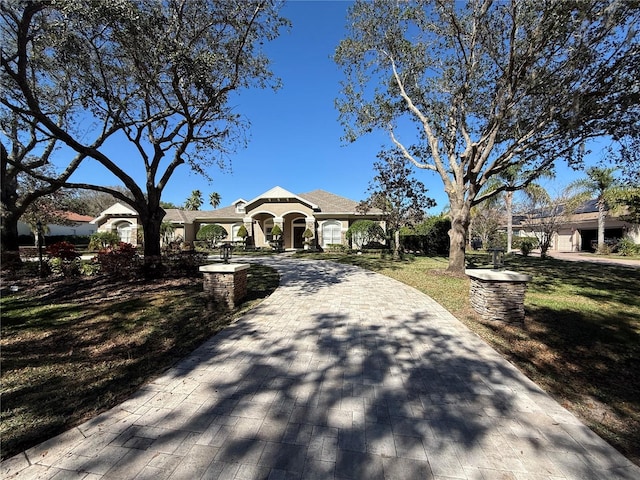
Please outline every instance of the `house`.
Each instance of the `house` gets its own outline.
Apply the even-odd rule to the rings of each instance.
[[[190,211],[178,209],[166,209],[165,222],[170,222],[174,227],[173,236],[174,240],[192,244],[200,227],[207,224],[217,224],[223,226],[228,233],[225,241],[238,242],[243,241],[238,235],[241,226],[245,226],[249,235],[247,239],[248,244],[258,248],[268,247],[273,239],[271,232],[276,224],[283,232],[281,240],[285,249],[302,249],[304,245],[303,233],[307,229],[312,231],[317,245],[325,248],[333,244],[347,244],[346,232],[352,223],[363,218],[378,221],[385,228],[384,216],[381,210],[373,209],[366,213],[357,212],[358,202],[321,190],[316,190],[302,194],[295,194],[277,186],[256,197],[248,200],[240,197],[229,206],[209,211]],[[137,213],[128,207],[118,203],[103,212],[92,222],[98,225],[98,231],[118,231],[122,241],[135,244],[138,226]]]
[[[49,223],[44,230],[45,236],[89,236],[96,232],[96,226],[92,224],[93,217],[79,214],[72,212],[60,212],[58,215],[65,220],[64,225]],[[18,221],[18,234],[27,236],[33,234],[32,228],[26,223]]]
[[[130,207],[120,203],[116,203],[102,212],[99,216],[92,220],[90,223],[96,226],[98,232],[114,232],[118,233],[119,237],[122,242],[129,243],[133,245],[137,245],[138,229],[139,224],[137,212]]]
[[[598,208],[596,200],[590,200],[581,205],[575,212],[564,220],[552,240],[550,251],[565,252],[592,251],[597,247],[598,223]],[[627,237],[636,244],[640,243],[640,226],[626,221],[618,214],[608,211],[605,220],[605,242],[614,243],[618,240]],[[524,217],[514,217],[513,228],[514,236],[533,236],[530,225],[523,225]]]

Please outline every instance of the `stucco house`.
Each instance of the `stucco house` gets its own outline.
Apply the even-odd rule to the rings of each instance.
[[[61,225],[54,223],[48,223],[44,231],[46,236],[89,236],[96,232],[96,227],[92,222],[94,217],[79,214],[72,212],[61,212],[58,214],[66,220],[66,225]],[[33,235],[32,229],[26,222],[18,221],[18,235]]]
[[[598,208],[596,200],[590,200],[581,205],[575,212],[567,218],[553,238],[550,250],[560,252],[593,251],[597,245],[598,219]],[[605,222],[605,241],[613,242],[625,237],[637,244],[640,243],[640,226],[626,221],[618,214],[608,211]],[[515,236],[534,236],[530,227],[523,225],[523,218],[514,217],[514,223],[513,227]]]
[[[307,228],[313,232],[314,243],[323,248],[327,248],[330,244],[347,244],[346,232],[352,223],[361,219],[368,219],[380,222],[381,226],[386,227],[382,211],[375,209],[364,214],[356,211],[359,202],[321,190],[300,194],[295,194],[277,186],[250,200],[239,198],[229,206],[209,211],[190,211],[178,209],[166,209],[164,220],[174,225],[173,240],[189,243],[193,242],[200,227],[207,224],[217,224],[223,226],[228,234],[225,241],[238,242],[243,241],[237,234],[243,224],[249,233],[248,244],[258,248],[269,246],[272,239],[271,231],[276,224],[283,232],[281,240],[285,249],[302,249],[304,245],[303,233]],[[94,220],[100,231],[117,231],[123,241],[135,244],[138,222],[136,213],[128,207],[120,204],[115,204]]]

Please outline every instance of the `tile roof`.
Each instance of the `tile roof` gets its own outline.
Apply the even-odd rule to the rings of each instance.
[[[299,194],[299,196],[308,200],[318,205],[322,213],[355,213],[359,202],[319,189],[306,193]],[[379,209],[371,209],[368,213],[378,214],[383,212]]]

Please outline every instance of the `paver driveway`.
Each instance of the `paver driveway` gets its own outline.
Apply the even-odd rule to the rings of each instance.
[[[429,297],[389,278],[353,267],[326,262],[285,259],[264,259],[281,271],[281,287],[267,300],[119,406],[66,433],[3,463],[2,478],[109,479],[382,479],[639,479],[640,470],[601,440]]]

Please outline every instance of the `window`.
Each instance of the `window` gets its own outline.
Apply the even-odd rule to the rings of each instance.
[[[245,202],[239,202],[237,203],[236,204],[236,213],[245,213]]]
[[[117,225],[117,231],[120,241],[126,243],[132,243],[131,239],[132,235],[132,227],[130,223],[124,222]]]
[[[322,228],[322,246],[326,247],[331,244],[342,244],[342,236],[341,232],[342,228],[341,222],[335,220],[331,220],[323,223]]]

